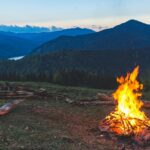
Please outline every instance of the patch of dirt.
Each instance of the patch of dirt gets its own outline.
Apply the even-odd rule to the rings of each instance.
[[[146,149],[148,150],[150,147],[140,147],[134,143],[132,143],[132,141],[128,139],[124,139],[116,137],[117,136],[107,135],[105,134],[100,132],[98,128],[98,120],[89,116],[85,113],[71,113],[66,110],[65,110],[62,108],[51,108],[37,107],[32,109],[33,113],[37,115],[39,117],[46,119],[50,120],[49,119],[57,124],[63,125],[65,130],[69,133],[69,135],[61,134],[61,138],[65,141],[69,142],[70,143],[78,143],[86,145],[87,149],[111,149],[118,150],[118,149],[122,150],[126,150],[126,149],[130,150],[135,149],[135,150],[140,149],[138,150]]]

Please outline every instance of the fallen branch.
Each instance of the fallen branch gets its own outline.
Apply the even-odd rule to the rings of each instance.
[[[98,100],[107,101],[112,101],[113,99],[114,98],[110,95],[103,93],[97,93],[96,97]]]
[[[78,101],[73,103],[73,104],[80,105],[114,105],[116,104],[112,101],[102,101],[96,100],[88,101],[84,100],[86,101],[81,100],[83,101]]]
[[[23,99],[21,100],[15,100],[11,102],[6,103],[2,106],[0,108],[0,116],[6,115],[7,114],[11,111],[19,104],[24,101]]]
[[[102,100],[97,99],[93,99],[87,100],[84,99],[80,100],[76,100],[76,101],[69,98],[66,98],[65,101],[66,102],[70,104],[79,105],[112,105],[112,106],[116,105],[116,101],[112,98],[111,100],[104,100],[100,99]],[[142,106],[145,108],[150,108],[150,101],[143,101],[144,105]]]

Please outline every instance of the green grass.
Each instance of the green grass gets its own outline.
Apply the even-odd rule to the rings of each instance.
[[[55,93],[59,93],[67,95],[74,98],[74,99],[87,98],[95,98],[96,94],[99,92],[111,94],[112,93],[116,90],[115,89],[113,90],[98,89],[82,87],[78,87],[66,86],[60,85],[44,82],[11,82],[9,83],[14,83],[20,85],[26,86],[36,90],[40,88],[44,88],[45,89],[49,92]],[[147,100],[150,100],[150,89],[148,90],[143,90],[143,98]],[[6,81],[0,81],[2,83]]]
[[[66,86],[60,85],[44,82],[11,82],[9,83],[14,83],[16,84],[25,86],[36,90],[36,89],[43,88],[47,90],[49,92],[55,93],[59,93],[67,95],[74,98],[78,98],[95,97],[98,92],[109,93],[113,92],[111,91],[113,90],[98,89],[82,87],[78,87]],[[5,81],[0,81],[3,82]]]
[[[63,98],[59,99],[55,98],[41,99],[33,99],[27,100],[22,103],[15,109],[12,112],[5,116],[1,116],[0,121],[0,150],[24,149],[47,150],[85,150],[89,149],[100,150],[104,149],[108,150],[114,148],[114,143],[110,139],[109,141],[97,140],[101,137],[98,138],[99,132],[90,130],[98,127],[99,120],[104,118],[113,108],[109,106],[78,106],[72,105],[65,103]],[[92,98],[96,96],[97,92],[111,93],[112,91],[96,89],[89,88],[73,87],[69,87],[46,83],[22,82],[15,82],[15,84],[22,85],[35,89],[44,88],[50,92],[55,93],[60,93],[65,94],[75,100],[80,99],[88,98]],[[118,149],[120,145],[117,143],[114,149]],[[148,96],[149,92],[145,94]],[[3,99],[2,103],[5,101]]]
[[[76,135],[75,139],[68,129],[68,126],[65,125],[67,124],[70,126],[77,123],[76,120],[80,121],[82,128],[85,120],[90,117],[90,118],[94,116],[95,112],[97,112],[97,120],[101,111],[100,108],[91,107],[90,109],[87,107],[82,108],[80,107],[70,105],[65,103],[63,99],[55,99],[48,98],[50,99],[35,99],[27,100],[22,103],[14,110],[9,114],[5,116],[1,116],[0,121],[0,149],[4,150],[7,149],[36,149],[55,150],[59,149],[63,150],[70,149],[86,149],[90,146],[79,138],[82,138]],[[35,89],[44,88],[48,91],[54,93],[60,93],[65,94],[74,99],[83,98],[91,98],[95,97],[96,93],[100,91],[107,92],[106,90],[92,89],[88,88],[72,87],[67,87],[48,83],[44,83],[38,82],[40,83],[28,82],[15,82],[15,84],[22,85]],[[4,104],[5,100],[2,100],[0,103]],[[79,115],[81,118],[78,120]],[[82,118],[84,116],[85,114],[85,118]]]

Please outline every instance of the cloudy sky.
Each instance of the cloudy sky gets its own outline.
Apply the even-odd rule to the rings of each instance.
[[[25,25],[25,24],[45,26],[50,26],[52,25],[65,27],[78,26],[86,26],[97,25],[110,27],[122,22],[126,21],[130,19],[136,19],[150,24],[150,0],[0,0],[0,24],[15,25]]]

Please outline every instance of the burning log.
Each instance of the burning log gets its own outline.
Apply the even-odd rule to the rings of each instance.
[[[100,131],[104,132],[115,133],[116,135],[130,137],[136,142],[140,145],[142,145],[149,141],[150,139],[150,130],[149,121],[148,119],[145,121],[135,118],[134,119],[135,123],[136,121],[136,126],[132,125],[131,123],[133,120],[133,118],[126,118],[124,114],[118,114],[115,112],[113,112],[101,122],[99,127]],[[141,131],[138,133],[136,133],[136,131]]]
[[[112,112],[104,119],[100,122],[99,129],[104,132],[113,133],[117,135],[133,137],[131,138],[139,144],[142,144],[150,140],[150,120],[142,110],[141,112],[141,108],[144,104],[140,99],[141,95],[142,95],[140,91],[143,89],[143,85],[139,83],[136,79],[139,71],[139,67],[136,67],[131,74],[129,72],[125,78],[123,77],[117,78],[117,81],[121,84],[118,88],[114,94],[113,92],[113,97],[117,104],[115,110]],[[145,106],[147,107],[146,103],[149,104],[149,102],[145,102]]]

